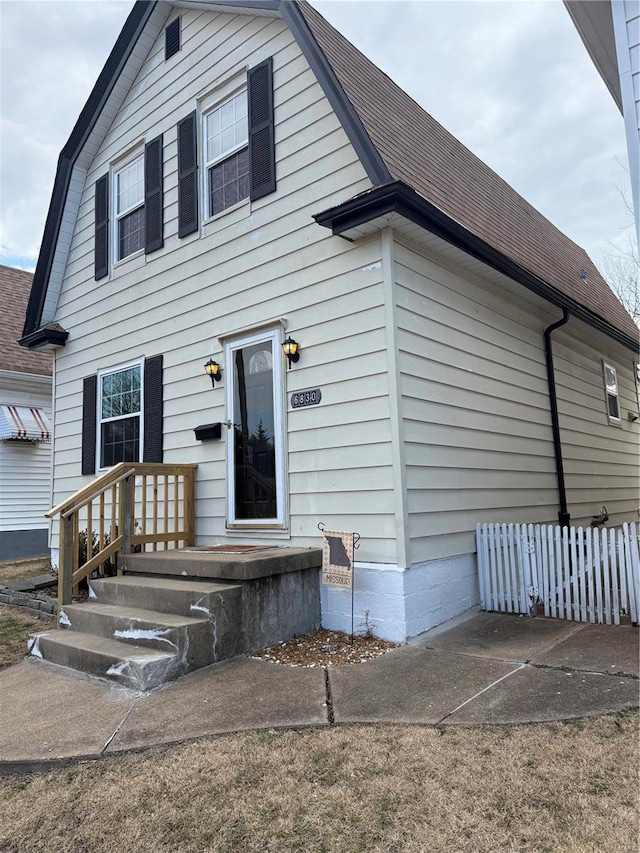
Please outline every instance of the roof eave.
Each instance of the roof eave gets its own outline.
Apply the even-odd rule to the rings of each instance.
[[[604,319],[561,292],[485,242],[424,198],[402,181],[393,181],[354,197],[341,204],[314,215],[315,221],[320,225],[330,229],[334,235],[341,235],[353,228],[380,217],[395,213],[411,221],[507,276],[549,302],[561,308],[566,308],[570,314],[602,332],[634,352],[638,352],[638,341]]]
[[[619,110],[623,112],[622,95],[616,48],[611,2],[604,0],[564,0],[565,7],[593,63],[603,79]]]
[[[18,342],[20,346],[24,347],[31,350],[50,350],[64,347],[70,333],[60,327],[50,326],[45,326],[20,338]]]

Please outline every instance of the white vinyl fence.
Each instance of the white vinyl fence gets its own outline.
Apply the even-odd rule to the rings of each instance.
[[[544,605],[545,616],[584,622],[620,624],[620,616],[629,616],[633,623],[637,623],[640,606],[640,553],[637,524],[631,523],[616,529],[581,528],[525,524],[477,524],[476,532],[481,602],[483,610],[530,614],[535,613],[538,604]]]

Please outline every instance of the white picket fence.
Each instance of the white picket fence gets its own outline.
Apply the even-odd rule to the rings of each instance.
[[[597,529],[524,524],[477,524],[476,533],[481,601],[483,610],[530,614],[535,612],[538,604],[543,604],[545,616],[592,623],[620,624],[620,616],[629,616],[633,623],[637,623],[640,606],[640,562],[639,533],[636,523],[630,523],[616,529]]]

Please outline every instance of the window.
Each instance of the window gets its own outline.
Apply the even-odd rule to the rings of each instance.
[[[114,204],[116,215],[116,230],[114,242],[115,246],[115,260],[119,261],[131,255],[145,247],[145,205],[144,156],[140,155],[114,174]]]
[[[249,169],[247,93],[245,90],[234,95],[204,116],[204,138],[206,177],[206,216],[211,217],[249,197]]]
[[[143,152],[123,165],[123,160],[95,182],[94,276],[97,281],[109,275],[110,269],[114,264],[143,250],[147,256],[163,247],[163,136],[159,136],[145,144]]]
[[[82,421],[81,474],[94,475],[97,468],[106,468],[120,461],[138,461],[154,463],[163,462],[163,356],[159,354],[140,359],[121,366],[103,369],[99,373],[84,377],[82,385]]]
[[[247,71],[246,87],[239,75],[226,81],[216,93],[214,102],[209,98],[177,123],[178,163],[178,235],[181,239],[198,232],[200,222],[210,218],[247,198],[254,202],[276,191],[276,177],[273,78],[273,61],[270,57]]]
[[[607,412],[608,418],[610,422],[620,422],[620,413],[618,389],[617,376],[616,369],[607,363],[603,363],[605,390],[606,396]]]
[[[99,425],[98,468],[107,468],[124,461],[137,462],[141,457],[140,450],[142,399],[141,365],[138,364],[99,374],[98,393],[98,417]]]

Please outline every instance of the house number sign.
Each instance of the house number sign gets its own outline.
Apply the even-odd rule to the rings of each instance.
[[[317,388],[309,390],[293,393],[291,396],[291,404],[292,408],[297,408],[307,406],[315,405],[319,404],[322,398],[321,389]]]

